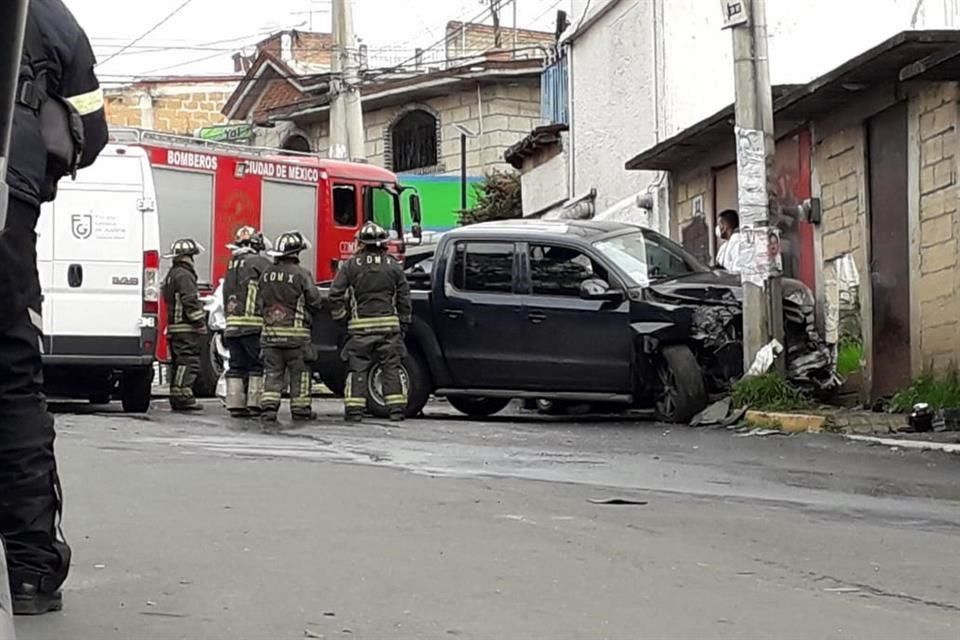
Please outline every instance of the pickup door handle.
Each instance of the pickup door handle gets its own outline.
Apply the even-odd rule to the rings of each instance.
[[[444,309],[443,313],[450,319],[458,319],[463,316],[464,312],[460,309]]]
[[[528,318],[531,322],[535,324],[539,324],[543,322],[546,318],[546,314],[542,312],[537,311],[533,311],[528,314]]]
[[[78,264],[69,265],[67,274],[68,284],[71,288],[78,288],[82,285],[83,277],[83,272],[82,265]]]

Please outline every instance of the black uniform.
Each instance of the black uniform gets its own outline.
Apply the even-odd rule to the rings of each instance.
[[[36,226],[41,202],[54,199],[56,181],[70,169],[49,160],[40,123],[40,113],[49,100],[67,99],[79,114],[85,140],[78,166],[90,165],[108,140],[102,95],[94,71],[95,59],[86,35],[60,0],[31,0],[17,99],[14,114],[7,180],[11,189],[6,228],[0,232],[0,300],[4,300],[0,321],[0,520],[0,533],[5,541],[15,609],[22,612],[44,612],[60,605],[51,599],[67,576],[71,554],[59,531],[61,496],[54,452],[54,427],[42,394],[41,337],[41,294],[36,265]]]
[[[223,294],[227,325],[225,332],[225,343],[231,355],[227,377],[246,381],[246,409],[259,411],[263,382],[263,366],[260,355],[260,336],[264,320],[257,312],[256,307],[261,275],[272,266],[268,259],[248,248],[235,253],[228,267],[224,281]]]
[[[162,290],[167,310],[167,335],[171,358],[170,375],[170,405],[175,410],[189,409],[197,405],[192,388],[199,372],[202,343],[207,333],[204,308],[200,301],[196,274],[192,259],[185,257],[177,257],[163,282]]]
[[[296,258],[282,257],[261,276],[257,308],[263,323],[261,338],[261,351],[265,372],[265,382],[261,402],[261,409],[266,420],[275,419],[280,406],[285,374],[289,374],[291,414],[295,418],[308,418],[312,416],[311,373],[306,363],[308,354],[312,352],[311,341],[312,314],[321,310],[322,300],[311,273],[300,265]]]
[[[350,337],[344,350],[349,370],[345,394],[345,410],[348,417],[361,415],[366,404],[369,369],[374,362],[381,363],[384,401],[392,415],[402,415],[407,403],[401,382],[399,371],[405,352],[403,333],[411,321],[411,303],[409,286],[400,264],[382,251],[366,249],[341,265],[330,291],[329,297],[334,320],[347,320]]]

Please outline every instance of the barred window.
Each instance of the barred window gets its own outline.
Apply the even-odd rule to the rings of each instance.
[[[428,112],[421,110],[413,110],[401,117],[393,126],[391,131],[392,143],[392,169],[396,172],[407,172],[436,166],[438,162],[438,156],[437,119]]]

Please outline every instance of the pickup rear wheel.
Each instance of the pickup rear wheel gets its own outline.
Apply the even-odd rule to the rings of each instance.
[[[470,417],[479,418],[489,417],[498,413],[508,406],[511,400],[508,398],[499,398],[456,396],[451,396],[447,398],[450,405],[460,412]]]
[[[655,412],[658,420],[671,423],[687,423],[706,407],[708,399],[702,371],[692,351],[685,345],[674,345],[663,348],[657,362],[657,382]]]
[[[400,374],[403,390],[407,397],[407,405],[405,411],[406,417],[411,418],[418,416],[421,412],[429,399],[431,391],[429,371],[426,365],[418,354],[414,352],[409,352],[402,361]],[[389,418],[389,412],[384,401],[382,382],[382,367],[378,363],[370,369],[367,407],[368,411],[377,418]]]

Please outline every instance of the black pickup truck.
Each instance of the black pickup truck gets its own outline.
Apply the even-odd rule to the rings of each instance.
[[[493,415],[515,398],[651,409],[661,421],[687,421],[706,406],[709,391],[721,389],[742,373],[740,333],[740,284],[737,277],[708,269],[677,244],[655,232],[617,222],[520,220],[486,223],[459,228],[444,235],[432,256],[417,260],[408,274],[413,291],[414,320],[406,337],[409,352],[402,375],[409,395],[408,415],[419,414],[431,394],[445,396],[455,408],[471,416]],[[788,354],[802,363],[794,374],[819,382],[831,378],[828,353],[813,328],[813,297],[803,284],[784,282]],[[330,389],[342,394],[345,366],[339,355],[345,337],[326,313],[314,321],[315,370]],[[372,372],[369,408],[373,414],[385,415],[377,370]]]

